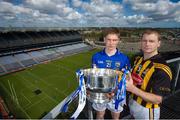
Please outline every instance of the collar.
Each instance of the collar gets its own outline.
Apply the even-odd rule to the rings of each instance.
[[[111,57],[120,53],[121,52],[117,49],[119,48],[116,48],[116,53],[113,55],[108,57]],[[106,52],[105,51],[105,47],[102,52],[102,54],[108,56]]]
[[[162,60],[163,61],[164,61],[160,53],[157,54],[153,56],[148,59],[144,60],[145,61],[149,60],[154,61],[158,61],[158,62]]]

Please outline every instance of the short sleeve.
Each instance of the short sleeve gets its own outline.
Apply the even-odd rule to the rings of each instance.
[[[92,68],[96,66],[97,67],[98,67],[97,60],[98,62],[98,57],[97,53],[93,55],[91,59],[91,66]]]
[[[93,55],[91,59],[91,65],[93,68],[94,64],[96,64],[95,61],[95,55]]]
[[[156,94],[161,96],[165,96],[169,94],[170,94],[170,78],[166,72],[160,69],[156,69],[156,70],[153,75],[152,77],[153,81],[152,88],[153,91],[152,92]]]

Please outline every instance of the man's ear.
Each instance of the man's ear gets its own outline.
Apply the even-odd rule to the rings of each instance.
[[[106,39],[104,36],[104,41],[105,43]]]
[[[158,47],[162,46],[161,45],[161,41],[158,41]]]
[[[120,38],[118,42],[119,43],[121,43],[122,42]]]

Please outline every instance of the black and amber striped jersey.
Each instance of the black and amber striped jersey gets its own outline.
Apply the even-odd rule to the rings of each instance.
[[[170,69],[164,59],[163,60],[160,54],[157,54],[149,59],[145,60],[144,61],[142,56],[138,56],[135,58],[134,65],[132,69],[132,73],[136,74],[142,78],[143,80],[142,84],[135,85],[139,88],[144,91],[156,94],[156,95],[165,96],[169,94],[170,92],[170,82],[172,78],[172,74]],[[147,108],[156,108],[160,106],[158,104],[154,104],[144,101],[141,97],[137,96],[134,94],[132,94],[132,98],[138,103]]]

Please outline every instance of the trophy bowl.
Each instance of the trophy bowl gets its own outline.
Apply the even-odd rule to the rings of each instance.
[[[102,68],[92,68],[88,69],[84,69],[83,71],[84,75],[84,78],[86,82],[86,88],[88,91],[89,95],[87,96],[88,100],[94,103],[107,103],[109,102],[109,98],[107,97],[107,93],[111,93],[116,87],[116,78],[118,74],[119,73],[115,70]]]

